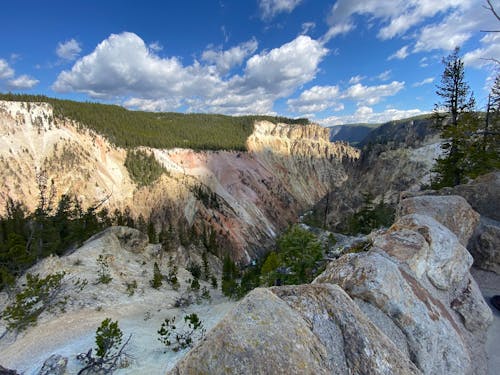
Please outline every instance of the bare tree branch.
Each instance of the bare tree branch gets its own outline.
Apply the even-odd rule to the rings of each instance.
[[[493,6],[491,2],[491,0],[486,0],[486,1],[488,5],[487,6],[483,5],[484,8],[490,10],[497,19],[499,22],[500,20],[500,16],[496,11]],[[500,31],[494,31],[496,32],[500,32]]]

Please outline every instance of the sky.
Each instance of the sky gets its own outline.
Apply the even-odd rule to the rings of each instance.
[[[500,23],[485,6],[486,0],[189,0],[178,1],[82,0],[24,1],[3,2],[0,14],[0,92],[41,94],[59,98],[117,104],[135,110],[243,114],[269,114],[292,117],[306,117],[325,126],[347,123],[383,122],[430,112],[439,100],[435,92],[443,70],[442,59],[459,46],[465,66],[465,77],[475,95],[478,108],[484,110],[490,85],[499,67],[491,59],[500,60],[500,34],[483,31],[500,29]],[[500,0],[492,0],[493,7],[500,10]]]

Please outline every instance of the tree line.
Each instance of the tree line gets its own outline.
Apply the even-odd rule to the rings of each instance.
[[[258,120],[266,120],[276,123],[281,122],[293,124],[309,124],[308,118],[292,119],[283,117],[256,115],[240,116],[231,116],[216,114],[210,114],[132,111],[117,105],[112,105],[88,102],[80,102],[50,98],[46,96],[8,93],[0,94],[0,100],[31,102],[46,102],[52,105],[55,117],[72,119],[106,137],[109,141],[117,146],[128,148],[143,146],[158,148],[188,148],[198,150],[246,150],[246,140],[253,130],[253,123]]]

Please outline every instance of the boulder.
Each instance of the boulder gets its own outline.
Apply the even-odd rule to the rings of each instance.
[[[482,220],[481,224],[478,228],[470,244],[470,250],[474,260],[474,265],[479,268],[500,274],[500,223],[489,220]]]
[[[208,334],[206,338],[182,359],[170,373],[177,374],[345,374],[417,374],[421,373],[411,362],[362,312],[351,298],[339,286],[326,284],[278,287],[267,289],[257,289],[248,294],[230,314],[226,317]]]
[[[413,237],[416,242],[416,238],[422,246],[420,250],[413,246],[408,246],[403,241],[402,247],[404,247],[409,251],[416,250],[413,258],[408,261],[410,268],[417,270],[416,274],[419,278],[421,273],[425,272],[426,276],[435,287],[442,290],[448,290],[454,285],[465,279],[473,262],[473,258],[464,246],[460,243],[455,235],[446,227],[431,217],[418,214],[412,214],[400,218],[391,228],[389,232],[400,229],[410,230],[419,234],[425,239],[426,243],[421,242],[422,238],[414,234]],[[402,250],[395,254],[391,247],[375,238],[374,243],[379,245],[383,250],[394,255],[396,259],[403,260],[397,257],[401,256]],[[407,236],[408,240],[413,236]]]
[[[69,359],[60,355],[53,354],[45,361],[41,369],[38,373],[38,375],[65,375],[66,371],[68,360]]]
[[[481,215],[496,220],[500,221],[500,171],[497,171],[481,176],[467,184],[459,185],[452,188],[447,188],[443,189],[438,193],[443,194],[450,194],[459,195],[465,198],[475,211],[476,211]]]
[[[315,283],[332,283],[337,284],[341,287],[352,297],[358,298],[376,307],[391,319],[406,337],[407,344],[412,362],[425,374],[447,373],[468,374],[474,373],[471,362],[471,356],[461,335],[457,322],[442,303],[431,295],[408,270],[401,269],[396,261],[380,250],[373,249],[366,253],[348,254],[331,263],[323,274],[316,278]]]
[[[136,229],[124,226],[112,226],[99,233],[92,237],[85,242],[90,242],[96,239],[110,235],[114,235],[119,241],[122,248],[128,251],[135,253],[139,253],[144,251],[146,247],[149,243],[149,239],[147,235],[143,233]]]
[[[415,213],[432,217],[453,232],[459,239],[462,245],[466,246],[470,238],[479,222],[479,214],[473,210],[469,204],[463,197],[457,196],[437,196],[425,195],[402,199],[399,206],[399,217]]]

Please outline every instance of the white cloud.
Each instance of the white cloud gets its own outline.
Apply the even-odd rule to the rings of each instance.
[[[426,78],[421,81],[417,82],[412,85],[414,87],[419,87],[424,85],[433,83],[434,81],[434,77],[428,77],[430,78]]]
[[[257,50],[258,45],[257,40],[253,39],[227,50],[224,51],[220,50],[208,49],[203,52],[202,56],[202,60],[215,65],[221,74],[227,74],[233,67],[241,65],[246,58],[251,55]]]
[[[247,62],[245,70],[245,87],[250,88],[257,86],[264,87],[268,90],[274,92],[283,92],[282,96],[289,94],[296,88],[303,84],[312,80],[315,76],[320,62],[328,51],[318,41],[314,40],[307,36],[301,35],[292,41],[280,47],[267,52],[252,56]]]
[[[340,90],[338,86],[316,86],[304,91],[300,94],[299,98],[287,100],[287,104],[291,111],[298,113],[312,113],[324,111],[329,108],[333,108],[339,110],[339,103],[336,103],[336,99],[338,99],[340,95]]]
[[[0,59],[0,79],[6,79],[10,78],[14,76],[14,70],[9,66],[8,62],[4,59]]]
[[[329,25],[335,25],[351,23],[355,14],[369,16],[382,22],[382,26],[379,31],[378,36],[381,39],[390,39],[404,34],[411,28],[436,15],[456,8],[469,6],[474,0],[375,0],[354,1],[348,0],[337,0],[333,7],[328,18]]]
[[[40,81],[36,79],[27,75],[22,75],[8,81],[8,86],[13,89],[17,90],[24,89],[29,89],[33,88]]]
[[[331,40],[333,38],[339,35],[346,34],[353,30],[355,27],[353,23],[351,22],[346,22],[338,24],[337,24],[330,26],[330,27],[325,35],[321,37],[320,41],[324,44]]]
[[[329,109],[336,111],[343,109],[343,104],[338,101],[342,100],[350,100],[356,102],[359,107],[365,107],[368,105],[373,105],[380,102],[383,98],[395,95],[404,88],[405,82],[394,81],[388,84],[369,86],[362,85],[359,81],[364,77],[357,76],[350,79],[353,83],[357,81],[342,92],[338,86],[315,86],[310,89],[303,91],[298,98],[287,100],[288,107],[292,112],[301,113],[311,113],[320,112]],[[381,74],[386,77],[391,71],[387,71]]]
[[[155,52],[158,52],[163,50],[163,47],[159,41],[155,41],[151,43],[150,42],[149,47],[150,49]]]
[[[377,79],[381,81],[385,81],[389,80],[392,73],[392,71],[391,70],[387,70],[379,74],[376,78]]]
[[[405,59],[410,53],[427,52],[434,50],[452,51],[456,46],[463,46],[479,29],[493,29],[498,28],[498,22],[489,11],[480,5],[478,0],[367,0],[361,1],[339,0],[333,5],[328,18],[329,30],[322,39],[326,41],[339,34],[350,31],[356,27],[357,15],[365,16],[369,25],[375,24],[379,27],[377,37],[382,40],[403,37],[414,40],[414,43],[406,45],[389,57],[388,60],[397,59]],[[491,53],[496,49],[493,42],[481,48]],[[472,54],[469,59],[474,60]],[[477,55],[482,51],[476,51]]]
[[[76,59],[81,51],[81,47],[79,43],[74,39],[71,39],[67,41],[63,43],[64,42],[59,42],[56,51],[57,56],[65,60],[71,61]]]
[[[306,35],[316,27],[316,23],[314,22],[306,22],[302,24],[302,29],[301,33],[302,35]]]
[[[145,111],[173,111],[179,108],[181,105],[180,101],[174,98],[170,99],[149,99],[135,98],[131,98],[122,103],[125,107],[134,108],[139,108]]]
[[[500,33],[489,33],[484,36],[481,40],[482,47],[474,50],[467,53],[463,56],[464,65],[479,68],[485,67],[486,65],[496,64],[493,60],[500,61]]]
[[[263,19],[268,20],[272,18],[279,13],[291,13],[303,0],[259,0],[259,6],[261,13]]]
[[[403,110],[393,109],[388,109],[382,112],[374,112],[371,107],[361,106],[357,110],[353,115],[341,116],[333,116],[318,120],[319,123],[324,126],[330,126],[354,123],[384,123],[390,121],[402,119],[422,114],[425,113],[418,109]]]
[[[246,55],[256,48],[256,41],[249,41],[246,49],[241,46],[238,54],[235,49],[224,58],[224,53],[207,54],[202,62],[195,61],[190,65],[183,65],[176,57],[160,58],[135,34],[126,32],[118,35],[113,34],[98,45],[92,53],[79,59],[70,70],[62,71],[52,86],[55,91],[64,92],[83,92],[95,98],[117,99],[132,107],[149,110],[166,108],[173,109],[183,106],[187,106],[188,111],[226,113],[230,114],[253,113],[272,113],[274,101],[291,94],[298,88],[315,77],[319,64],[328,51],[317,41],[307,36],[301,36],[277,48],[252,56],[245,62],[240,52]],[[219,68],[231,66],[235,61],[244,65],[242,75],[223,76]],[[203,64],[208,59],[211,63]]]
[[[367,78],[365,76],[358,75],[351,77],[349,80],[349,84],[355,84],[360,83],[363,79]]]
[[[34,87],[39,81],[36,79],[27,75],[22,75],[15,77],[15,71],[9,64],[5,59],[0,59],[0,81],[6,80],[6,84],[9,89],[17,90],[24,89],[30,89]]]
[[[397,51],[392,55],[388,57],[388,60],[397,59],[403,60],[404,59],[409,55],[408,48],[410,47],[407,45],[405,45]]]
[[[394,81],[388,84],[372,86],[365,86],[359,83],[353,85],[348,88],[342,96],[342,98],[350,99],[356,101],[360,105],[373,105],[381,101],[384,97],[393,96],[404,88],[405,82]]]

